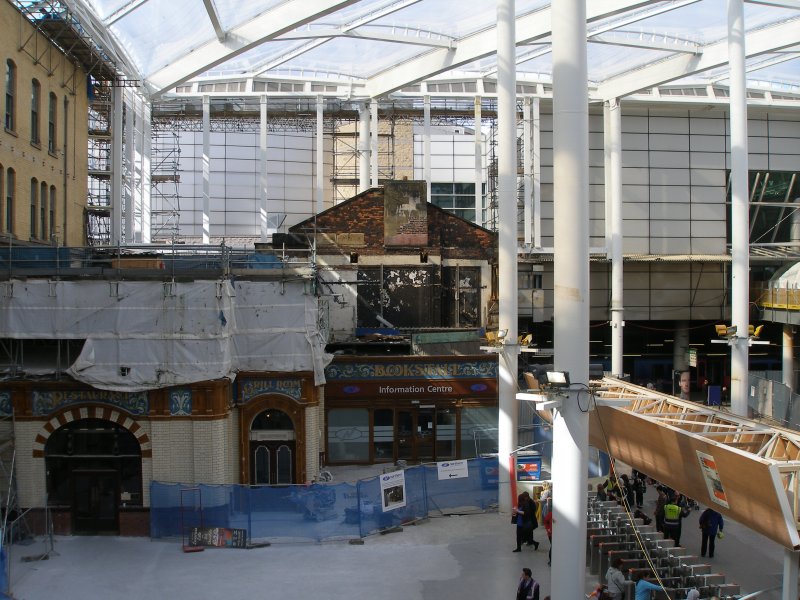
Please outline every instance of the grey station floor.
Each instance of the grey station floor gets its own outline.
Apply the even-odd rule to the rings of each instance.
[[[13,546],[10,552],[12,597],[21,600],[203,599],[207,598],[248,599],[412,600],[489,599],[513,599],[521,567],[530,567],[542,588],[542,599],[551,592],[546,535],[543,528],[536,529],[535,538],[542,542],[538,551],[525,547],[521,553],[514,553],[514,529],[506,516],[490,513],[433,518],[395,533],[367,537],[362,545],[351,545],[345,542],[284,544],[254,549],[209,549],[196,553],[183,553],[179,542],[117,537],[55,537],[53,554],[46,560],[26,563],[22,558],[38,555],[46,550],[45,540],[39,539],[33,544]],[[743,593],[761,590],[780,584],[783,560],[783,548],[736,523],[725,522],[725,538],[717,543],[716,557],[709,561],[732,582],[741,584]],[[682,543],[699,554],[700,537],[697,527],[698,511],[685,519]],[[649,487],[644,510],[651,515],[656,493]],[[598,576],[586,575],[586,591],[590,591]],[[349,481],[346,471],[335,473],[336,481]],[[762,596],[770,600],[781,597],[779,590]]]

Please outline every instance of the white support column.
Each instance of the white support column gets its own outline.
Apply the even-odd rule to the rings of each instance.
[[[523,187],[524,191],[523,206],[523,219],[524,243],[526,248],[530,248],[532,241],[532,212],[533,178],[532,117],[532,103],[530,97],[525,97],[523,103]]]
[[[553,420],[553,515],[552,598],[580,598],[584,595],[585,575],[588,445],[588,400],[585,390],[588,385],[589,343],[589,244],[588,77],[586,35],[586,4],[584,0],[552,0],[554,156],[554,365],[557,370],[569,372],[572,384]]]
[[[499,329],[507,331],[499,358],[499,403],[498,436],[499,480],[498,500],[501,513],[509,511],[515,499],[511,497],[511,479],[510,462],[511,454],[517,447],[518,406],[516,401],[518,353],[518,326],[517,223],[516,206],[517,200],[516,95],[515,52],[515,0],[497,0],[497,36],[498,176],[498,198],[499,202],[498,241]]]
[[[359,105],[358,142],[358,152],[359,164],[358,168],[359,182],[358,192],[360,193],[367,190],[370,186],[370,114],[366,102]]]
[[[784,324],[782,332],[782,382],[789,387],[790,391],[794,392],[795,388],[794,359],[793,347],[794,327],[789,324]]]
[[[604,108],[608,115],[607,122],[608,128],[606,140],[609,147],[609,176],[607,180],[609,186],[606,196],[606,202],[610,204],[610,248],[612,271],[611,284],[612,374],[619,377],[624,376],[623,352],[624,305],[623,301],[624,283],[623,260],[622,178],[621,145],[621,107],[616,99],[606,103]]]
[[[482,123],[482,100],[480,96],[475,96],[474,103],[475,153],[474,174],[475,196],[475,223],[485,227],[485,221],[483,207],[483,146]]]
[[[540,98],[537,97],[533,99],[533,113],[532,117],[533,129],[532,136],[533,134],[533,246],[538,249],[542,247],[541,216],[541,128],[540,105]]]
[[[316,201],[315,212],[319,215],[324,209],[324,113],[325,102],[322,96],[318,94],[316,104],[316,184],[315,195]]]
[[[138,192],[136,185],[137,164],[136,157],[136,137],[135,133],[138,120],[137,106],[138,102],[137,96],[132,92],[126,91],[125,95],[129,98],[125,133],[126,137],[126,162],[128,166],[128,178],[126,186],[125,211],[125,244],[133,244],[135,239],[136,213],[136,207]]]
[[[737,335],[731,349],[731,411],[738,415],[747,416],[749,347],[748,338],[749,314],[749,233],[747,109],[745,57],[745,34],[743,0],[728,0],[728,42],[730,73],[730,98],[731,193],[732,197],[731,216],[731,243],[732,262],[731,303],[732,325],[737,327]]]
[[[259,128],[260,132],[259,143],[259,163],[260,215],[260,242],[267,242],[269,235],[268,225],[269,221],[268,178],[268,98],[265,94],[260,97],[260,117]]]
[[[151,243],[152,224],[151,217],[151,192],[152,138],[151,104],[147,103],[143,103],[143,107],[142,166],[141,205],[142,209],[141,216],[141,236],[139,240],[142,244],[147,244]]]
[[[123,150],[124,128],[123,122],[124,106],[124,91],[122,87],[116,85],[112,90],[112,115],[111,133],[112,137],[111,162],[111,244],[120,244],[122,239],[123,183]]]
[[[370,151],[369,155],[371,179],[371,187],[378,187],[379,183],[379,128],[378,101],[374,98],[370,103],[371,120],[370,133]]]
[[[426,189],[427,201],[431,202],[431,116],[430,111],[431,107],[429,94],[423,97],[423,178],[426,183]]]
[[[202,166],[202,189],[203,193],[202,216],[202,244],[206,245],[210,243],[210,174],[211,170],[210,163],[210,97],[206,94],[202,99]]]
[[[783,572],[783,584],[781,600],[796,600],[798,597],[798,576],[800,573],[800,569],[798,566],[798,561],[800,556],[800,552],[794,551],[787,548],[784,549]]]

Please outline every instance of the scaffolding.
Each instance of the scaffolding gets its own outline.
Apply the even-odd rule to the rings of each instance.
[[[113,106],[110,86],[97,84],[93,86],[90,97],[88,127],[88,177],[86,215],[86,233],[88,245],[93,246],[109,245],[111,241],[111,219],[112,199],[111,188],[112,166],[112,146],[111,123]]]
[[[151,199],[153,206],[151,213],[152,219],[152,242],[158,242],[162,241],[174,243],[180,232],[180,197],[179,193],[180,173],[180,155],[181,151],[178,133],[161,129],[153,130],[151,157]]]

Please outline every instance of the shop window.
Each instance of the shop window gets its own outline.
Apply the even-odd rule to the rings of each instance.
[[[329,411],[327,435],[328,441],[328,457],[331,462],[360,462],[369,460],[369,411],[365,409],[334,409]]]
[[[389,461],[393,461],[394,443],[394,413],[393,409],[375,409],[374,414],[373,437],[373,444],[374,458],[375,462]]]
[[[461,408],[461,424],[460,428],[461,442],[460,455],[461,459],[472,458],[485,454],[498,453],[498,411],[497,407],[479,407],[475,408]]]

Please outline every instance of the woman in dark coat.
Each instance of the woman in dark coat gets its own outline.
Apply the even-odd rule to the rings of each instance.
[[[516,548],[512,552],[520,552],[522,543],[524,542],[533,543],[536,548],[539,543],[532,540],[533,530],[538,523],[536,522],[535,509],[535,504],[531,499],[528,492],[524,492],[518,496],[517,506],[513,511],[512,519],[515,518],[516,528]]]

